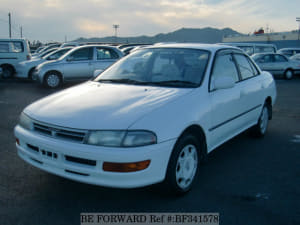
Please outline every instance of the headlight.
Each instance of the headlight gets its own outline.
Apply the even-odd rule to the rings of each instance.
[[[155,134],[153,132],[149,131],[145,131],[141,130],[143,131],[91,131],[87,140],[87,144],[102,146],[111,147],[133,147],[149,145],[157,143],[157,139]]]
[[[25,129],[30,130],[32,129],[32,119],[30,119],[27,115],[22,112],[19,119],[19,125]]]

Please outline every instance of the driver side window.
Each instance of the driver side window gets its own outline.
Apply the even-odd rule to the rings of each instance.
[[[74,52],[68,57],[70,61],[79,61],[92,60],[93,58],[93,48],[89,47],[90,48],[83,48],[78,50]]]
[[[223,55],[217,55],[215,61],[211,76],[210,87],[210,91],[213,91],[214,89],[214,83],[217,78],[222,77],[232,77],[235,82],[238,82],[239,80],[238,72],[232,56],[231,54],[227,54]]]

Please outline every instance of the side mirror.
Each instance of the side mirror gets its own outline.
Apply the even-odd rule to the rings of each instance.
[[[104,70],[102,69],[98,69],[94,71],[93,76],[94,78],[100,75]]]
[[[68,62],[73,61],[74,57],[73,59],[73,56],[68,56],[70,57],[67,57],[66,61]]]
[[[230,76],[224,76],[220,77],[217,77],[213,82],[213,90],[226,89],[228,89],[234,87],[235,83],[234,79]]]

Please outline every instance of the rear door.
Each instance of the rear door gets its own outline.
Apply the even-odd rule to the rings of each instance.
[[[250,124],[255,124],[258,120],[261,110],[263,102],[262,90],[264,87],[264,82],[263,78],[259,73],[257,69],[250,59],[246,55],[234,53],[234,58],[237,65],[240,76],[240,80],[238,85],[240,89],[240,103],[239,107],[241,108],[241,129],[245,129]]]
[[[98,70],[103,70],[105,69],[118,60],[120,57],[117,52],[110,48],[99,46],[100,47],[95,47],[96,54],[96,58],[93,62],[92,65],[92,69],[93,71]]]
[[[274,63],[273,67],[275,72],[273,73],[279,74],[283,74],[286,69],[289,65],[289,63],[288,59],[283,56],[279,54],[275,54],[274,57]]]

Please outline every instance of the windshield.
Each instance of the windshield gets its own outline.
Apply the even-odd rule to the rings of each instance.
[[[132,84],[169,86],[182,87],[195,87],[199,86],[205,72],[209,57],[209,52],[205,50],[170,48],[151,48],[139,50],[133,53],[119,61],[96,78],[95,81],[101,82],[126,83]]]
[[[53,52],[51,52],[43,57],[41,58],[48,60],[55,60],[59,58],[69,51],[70,50],[73,48],[67,48],[65,49],[60,49]]]

